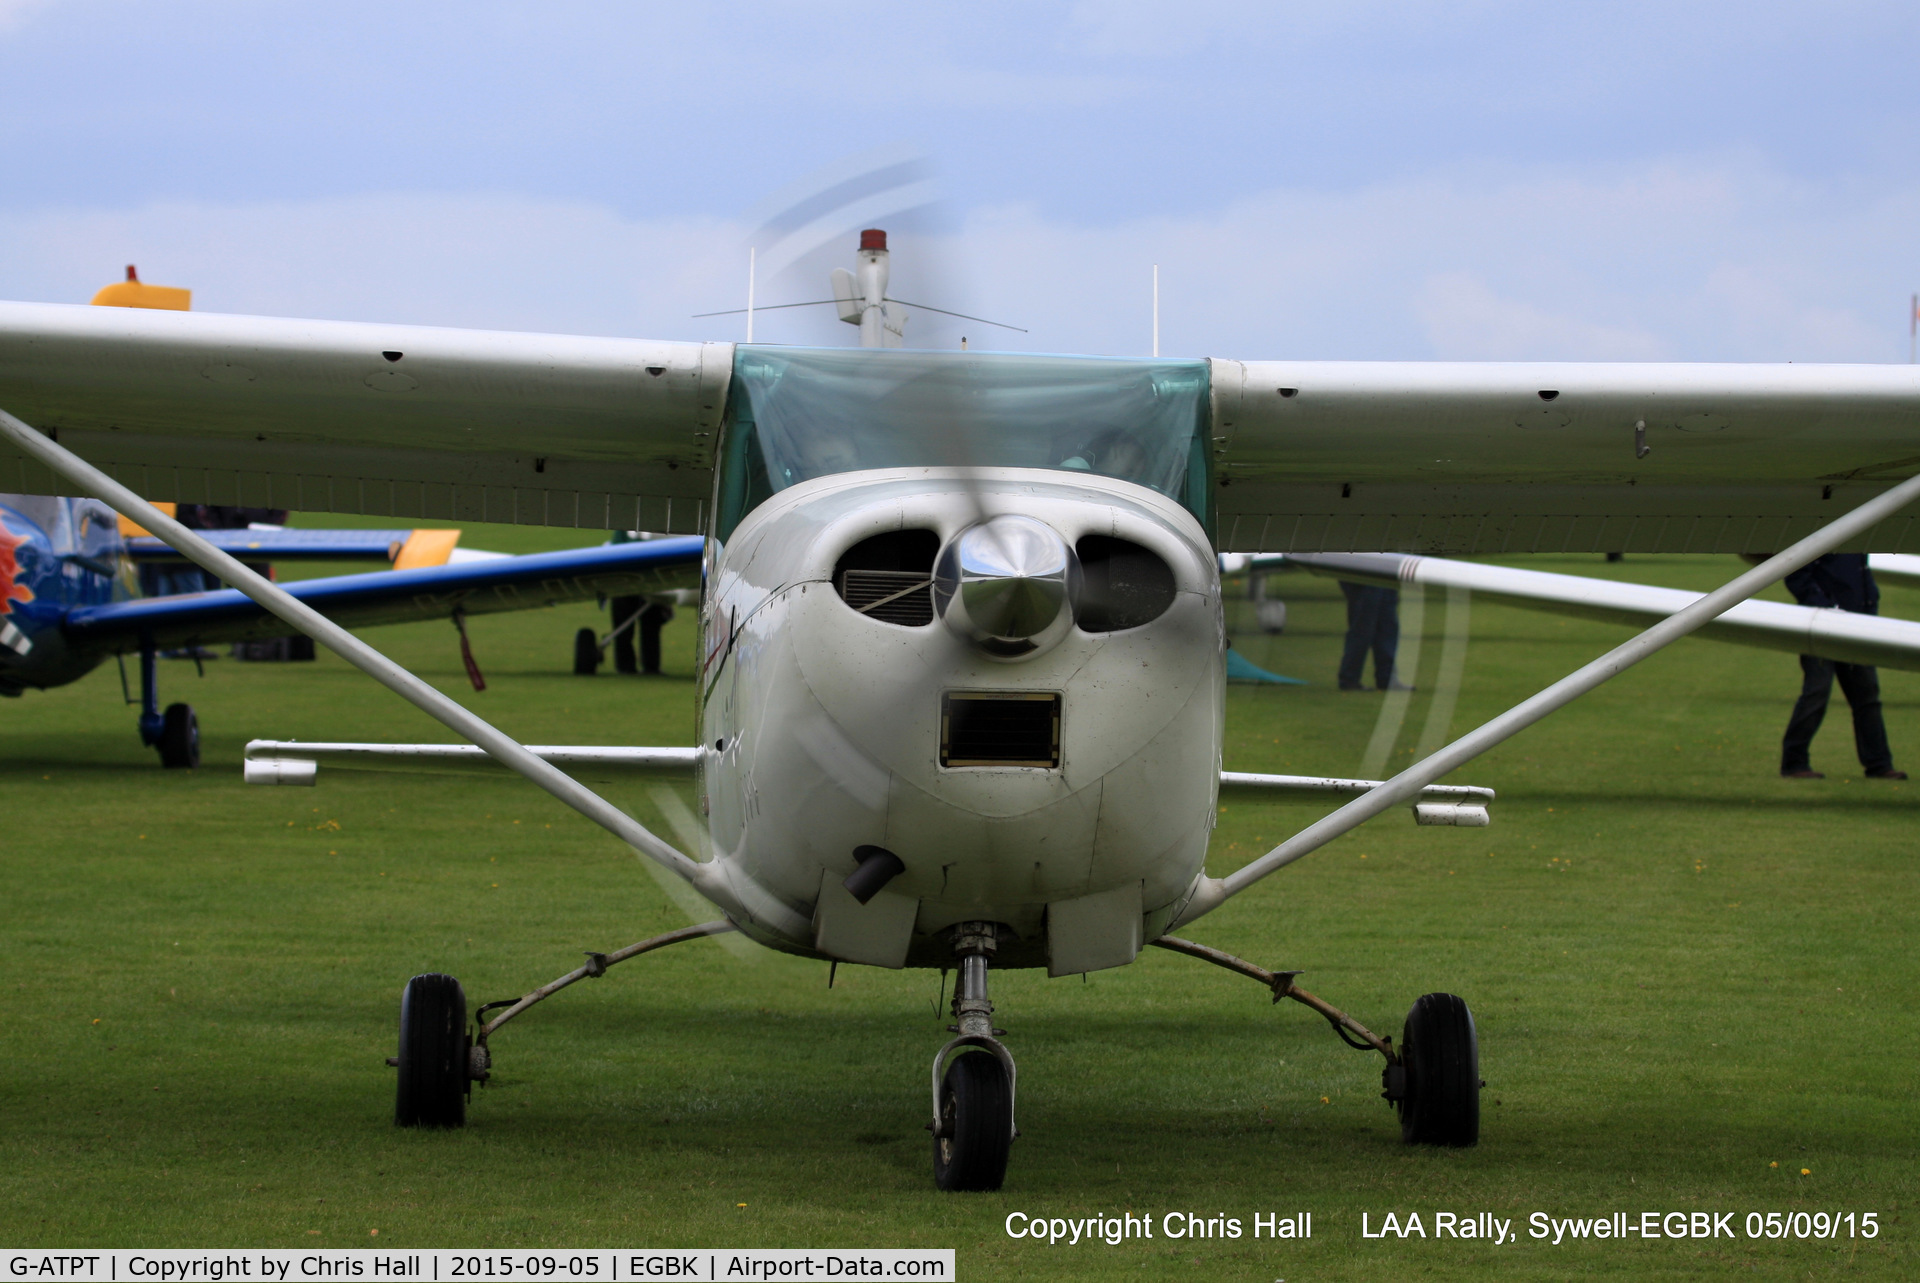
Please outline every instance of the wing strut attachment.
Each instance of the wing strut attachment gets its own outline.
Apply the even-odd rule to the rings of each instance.
[[[193,562],[247,595],[268,611],[304,633],[604,829],[686,881],[731,916],[760,919],[786,934],[806,934],[807,922],[783,906],[763,905],[756,914],[741,904],[719,867],[693,860],[651,832],[632,817],[332,621],[178,523],[92,465],[7,412],[0,410],[0,436],[75,486],[156,535]]]
[[[1390,808],[1409,800],[1425,787],[1680,638],[1694,632],[1744,600],[1858,536],[1920,497],[1920,475],[1916,475],[1838,518],[1788,548],[1412,766],[1300,832],[1224,879],[1201,876],[1167,930],[1188,924],[1266,876],[1316,850]]]

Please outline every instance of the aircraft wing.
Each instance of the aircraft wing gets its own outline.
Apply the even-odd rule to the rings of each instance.
[[[1436,558],[1395,554],[1291,554],[1279,559],[1254,558],[1254,569],[1293,564],[1325,577],[1397,587],[1409,584],[1470,590],[1476,598],[1524,608],[1644,628],[1680,610],[1703,596],[1689,591]],[[1721,641],[1888,668],[1920,670],[1920,622],[1751,599],[1735,606],[1699,630],[1697,635]]]
[[[1256,362],[1212,361],[1218,542],[1222,551],[1375,551],[1496,554],[1528,552],[1773,552],[1920,468],[1920,368],[1905,365]],[[1884,522],[1862,546],[1877,551],[1920,550],[1912,512]]]
[[[456,608],[475,615],[620,595],[641,595],[697,585],[704,540],[689,536],[479,561],[414,570],[393,570],[299,581],[285,585],[287,591],[346,627],[448,618]],[[133,648],[147,641],[163,648],[284,636],[290,628],[237,590],[226,590],[127,601],[70,610],[62,627],[70,646],[81,652],[108,652]]]
[[[1877,578],[1907,586],[1920,586],[1920,556],[1913,555],[1876,553],[1869,556],[1869,568]]]
[[[49,304],[0,303],[0,406],[63,443],[144,495],[173,501],[458,520],[695,533],[711,491],[711,448],[731,370],[731,346]],[[0,449],[0,490],[50,494],[69,488],[17,454]]]
[[[733,355],[733,345],[674,343],[42,304],[0,303],[0,404],[145,495],[181,501],[417,517],[692,532],[701,528]],[[1773,551],[1920,468],[1920,367],[1851,365],[1297,362],[1215,360],[1209,363],[1215,537],[1221,551]],[[66,487],[10,451],[0,455],[0,490],[56,494]],[[1920,550],[1912,515],[1902,513],[1862,540],[1873,551]],[[985,371],[997,357],[972,354]]]

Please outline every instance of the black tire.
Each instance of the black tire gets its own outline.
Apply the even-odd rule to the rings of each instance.
[[[574,644],[573,674],[590,676],[595,674],[601,662],[601,655],[595,630],[591,628],[580,628],[576,634]]]
[[[466,1101],[470,1086],[470,1060],[464,992],[455,977],[430,972],[410,978],[402,994],[395,1116],[396,1126],[453,1128],[464,1126]]]
[[[200,759],[200,742],[197,718],[192,706],[182,703],[175,703],[165,708],[161,733],[156,745],[165,769],[192,769],[198,766]]]
[[[1012,1095],[1006,1070],[997,1057],[988,1052],[962,1053],[948,1065],[942,1089],[942,1122],[949,1135],[934,1139],[933,1156],[936,1185],[943,1191],[992,1191],[1002,1188],[1010,1150],[1012,1119]]]
[[[1431,993],[1416,999],[1404,1026],[1401,1053],[1405,1067],[1405,1095],[1399,1103],[1404,1143],[1472,1147],[1478,1140],[1481,1082],[1478,1069],[1477,1032],[1466,1001],[1452,994]]]

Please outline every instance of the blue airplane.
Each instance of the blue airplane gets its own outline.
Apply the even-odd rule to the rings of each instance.
[[[186,702],[160,707],[157,658],[165,651],[289,636],[289,628],[236,589],[219,589],[150,597],[138,596],[137,562],[187,564],[156,538],[123,535],[116,513],[97,500],[0,494],[0,697],[70,684],[112,657],[138,656],[140,679],[139,735],[168,768],[192,768],[199,760],[198,717]],[[448,618],[459,627],[470,676],[482,686],[465,644],[465,617],[587,600],[647,598],[698,585],[704,540],[693,536],[627,542],[553,553],[506,556],[303,580],[287,590],[347,627]],[[408,541],[439,542],[442,562],[452,543],[440,531],[244,529],[201,532],[223,550],[249,561],[379,559],[406,567]]]

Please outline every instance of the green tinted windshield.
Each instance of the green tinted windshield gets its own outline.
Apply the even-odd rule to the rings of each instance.
[[[1207,461],[1208,365],[1200,360],[1135,361],[1072,357],[858,349],[808,349],[739,345],[735,355],[715,534],[724,541],[742,517],[774,493],[804,480],[851,471],[913,466],[1027,467],[1106,475],[1143,485],[1181,502],[1211,532]]]

